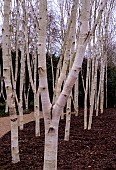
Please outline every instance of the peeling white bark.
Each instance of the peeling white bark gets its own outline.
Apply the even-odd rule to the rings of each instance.
[[[10,5],[10,0],[5,0],[4,3],[4,19],[2,33],[2,41],[3,59],[3,74],[5,83],[7,98],[7,102],[9,109],[10,118],[11,126],[11,146],[12,162],[15,163],[19,162],[20,161],[19,154],[18,137],[18,124],[16,112],[14,98],[12,88],[11,82],[10,69],[10,57],[9,40],[9,34],[10,36],[9,27],[9,23]]]

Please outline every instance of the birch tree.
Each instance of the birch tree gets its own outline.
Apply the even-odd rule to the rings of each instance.
[[[14,163],[16,163],[20,161],[19,156],[18,136],[18,125],[17,116],[16,112],[15,105],[14,97],[12,89],[11,78],[10,71],[11,73],[10,58],[10,51],[9,46],[10,42],[9,35],[10,35],[9,28],[9,23],[10,5],[10,0],[9,1],[5,0],[4,3],[4,18],[2,32],[2,41],[3,59],[3,74],[5,83],[7,98],[7,102],[9,110],[10,117],[11,129],[11,143],[12,161]]]
[[[86,38],[88,34],[88,28],[89,10],[90,2],[85,2],[85,0],[82,4],[82,12],[83,10],[81,17],[82,25],[80,29],[80,34],[78,46],[76,53],[76,57],[70,73],[67,79],[63,89],[58,99],[54,105],[52,107],[50,103],[48,94],[45,70],[45,57],[44,58],[44,60],[41,64],[42,56],[41,58],[41,53],[39,53],[39,65],[40,83],[41,95],[42,101],[42,105],[45,123],[45,142],[44,161],[44,170],[53,169],[57,169],[57,157],[58,137],[58,126],[61,114],[65,105],[67,99],[76,80],[77,76],[82,64],[84,52],[87,44]],[[40,31],[39,42],[40,50],[38,51],[44,52],[44,53],[43,57],[45,55],[45,50],[41,51],[41,48],[45,49],[43,42],[45,43],[45,30],[41,29],[43,25],[41,24],[45,24],[46,18],[44,18],[45,15],[46,17],[45,8],[46,10],[45,2],[40,1],[40,19],[41,17],[40,23]],[[41,15],[44,11],[44,13],[43,18]]]

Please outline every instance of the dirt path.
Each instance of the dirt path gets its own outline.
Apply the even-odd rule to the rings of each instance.
[[[1,137],[9,131],[11,130],[10,123],[10,118],[8,117],[3,117],[1,118],[0,119],[0,137]],[[25,114],[24,117],[24,124],[30,122],[34,120],[34,113],[33,112],[29,114]],[[19,116],[18,119],[19,121]]]

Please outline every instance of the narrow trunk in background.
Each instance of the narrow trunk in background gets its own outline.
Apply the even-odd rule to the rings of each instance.
[[[88,110],[87,103],[88,103],[87,98],[89,85],[89,81],[90,69],[90,58],[88,58],[87,61],[87,67],[86,80],[85,94],[84,99],[84,129],[87,129],[87,108]],[[90,57],[90,56],[89,55],[89,57]]]
[[[22,32],[23,36],[22,34],[23,37],[22,44],[21,59],[21,63],[20,74],[20,84],[19,99],[19,119],[20,117],[19,122],[20,126],[20,130],[23,130],[23,89],[24,85],[25,73],[25,59],[26,61],[25,52],[25,35],[24,34],[25,30],[25,26],[23,21],[22,26]],[[23,18],[25,21],[25,14],[24,5],[23,8],[24,18]]]
[[[75,116],[78,116],[79,108],[78,98],[79,94],[79,76],[78,74],[77,79],[74,86],[74,97],[75,107],[76,111],[75,109],[76,113],[75,111]]]
[[[89,116],[88,129],[89,131],[91,129],[92,121],[94,106],[94,104],[95,94],[97,86],[97,76],[98,62],[98,57],[96,57],[95,67],[95,71],[94,76],[92,82],[91,89],[90,102],[90,112]]]
[[[71,103],[72,91],[70,95],[68,98],[67,102],[66,115],[66,119],[65,130],[65,134],[64,139],[65,141],[69,141],[70,131],[71,115]]]

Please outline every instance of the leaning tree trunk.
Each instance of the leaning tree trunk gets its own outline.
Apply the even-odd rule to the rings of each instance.
[[[78,0],[74,0],[73,3],[71,14],[71,17],[69,23],[71,22],[71,24],[68,24],[69,29],[70,27],[69,31],[69,35],[67,30],[67,34],[68,36],[66,44],[66,49],[64,53],[64,60],[61,73],[59,78],[58,81],[56,89],[56,100],[57,100],[59,96],[61,91],[61,87],[64,80],[66,76],[66,73],[70,58],[69,59],[70,53],[70,52],[72,45],[73,39],[75,38],[74,34],[75,30],[75,23],[76,25],[75,20],[77,19],[75,19],[77,11],[77,8]]]
[[[10,68],[10,56],[9,41],[10,37],[8,36],[10,35],[9,30],[9,23],[10,5],[10,0],[5,0],[4,3],[4,18],[3,27],[2,31],[3,31],[2,37],[2,41],[3,59],[3,74],[5,83],[7,98],[7,102],[9,109],[10,118],[11,126],[11,144],[12,162],[15,163],[16,163],[20,161],[19,156],[18,136],[18,123],[16,111],[15,107],[15,103],[13,94],[11,81]]]

